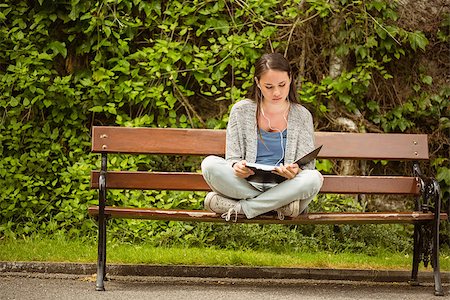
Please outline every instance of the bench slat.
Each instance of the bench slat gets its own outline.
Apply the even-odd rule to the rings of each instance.
[[[109,171],[107,174],[107,188],[114,189],[162,190],[202,191],[209,191],[210,189],[200,173],[178,172],[150,172],[128,171]],[[324,175],[324,183],[320,193],[351,194],[407,194],[416,195],[420,193],[420,187],[414,177],[386,176],[346,176]],[[91,188],[98,188],[98,183],[99,171],[93,171],[91,174]]]
[[[92,152],[119,153],[164,154],[191,155],[225,155],[225,130],[154,128],[137,128],[106,126],[94,126],[92,134]],[[323,145],[319,158],[360,159],[389,160],[425,160],[429,159],[427,135],[421,134],[385,134],[363,133],[315,132],[316,145]]]
[[[379,224],[402,223],[412,223],[424,221],[431,221],[434,217],[433,213],[413,212],[358,212],[350,213],[311,213],[299,216],[295,218],[287,218],[281,222],[275,215],[263,215],[252,219],[238,218],[238,223],[281,224]],[[176,210],[149,208],[122,208],[107,206],[105,209],[105,214],[110,217],[117,218],[124,218],[173,221],[204,222],[220,222],[225,223],[225,220],[221,218],[219,214],[200,210]],[[91,206],[88,211],[90,215],[94,216],[98,215],[98,206]],[[441,220],[447,220],[447,214],[441,212]]]
[[[187,155],[208,155],[206,154],[223,155],[225,152],[225,130],[189,129],[163,128],[137,128],[106,126],[94,126],[92,134],[92,152],[121,153],[168,154]]]

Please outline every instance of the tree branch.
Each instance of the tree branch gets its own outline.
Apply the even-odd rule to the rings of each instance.
[[[183,94],[181,90],[173,79],[171,79],[171,81],[175,90],[179,95],[180,96],[181,104],[184,106],[187,113],[192,127],[194,128],[194,125],[190,112],[197,118],[204,128],[206,128],[206,124],[205,122],[190,103],[187,97]]]

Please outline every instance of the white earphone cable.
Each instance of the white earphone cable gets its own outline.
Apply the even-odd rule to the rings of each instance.
[[[277,165],[284,159],[285,153],[284,145],[283,140],[283,133],[280,129],[276,128],[274,128],[271,126],[271,122],[269,118],[265,115],[263,108],[261,104],[261,108],[262,116],[267,120],[269,127],[269,129],[273,131],[278,131],[280,134],[280,144],[282,151],[282,155],[275,165]],[[290,108],[290,104],[288,100],[288,106],[286,110],[283,114],[283,119],[284,119],[286,123],[286,127],[288,124],[288,122],[286,118],[286,113],[289,109]]]

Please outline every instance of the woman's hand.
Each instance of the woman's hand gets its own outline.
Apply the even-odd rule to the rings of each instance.
[[[301,170],[298,164],[294,163],[292,164],[285,165],[281,164],[280,166],[276,167],[273,173],[277,174],[288,179],[291,179],[295,177]]]
[[[244,179],[250,176],[250,175],[254,175],[254,172],[250,169],[246,167],[246,163],[245,159],[234,164],[233,167],[234,170],[236,175],[241,178],[245,178]]]

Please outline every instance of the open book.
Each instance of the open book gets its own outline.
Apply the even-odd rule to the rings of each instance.
[[[273,172],[277,166],[267,165],[255,163],[247,163],[246,166],[252,170],[253,170],[255,174],[248,177],[247,179],[248,181],[264,183],[279,183],[287,179]],[[295,162],[298,164],[300,168],[315,159],[320,151],[323,145],[321,145],[312,151],[308,153]]]

